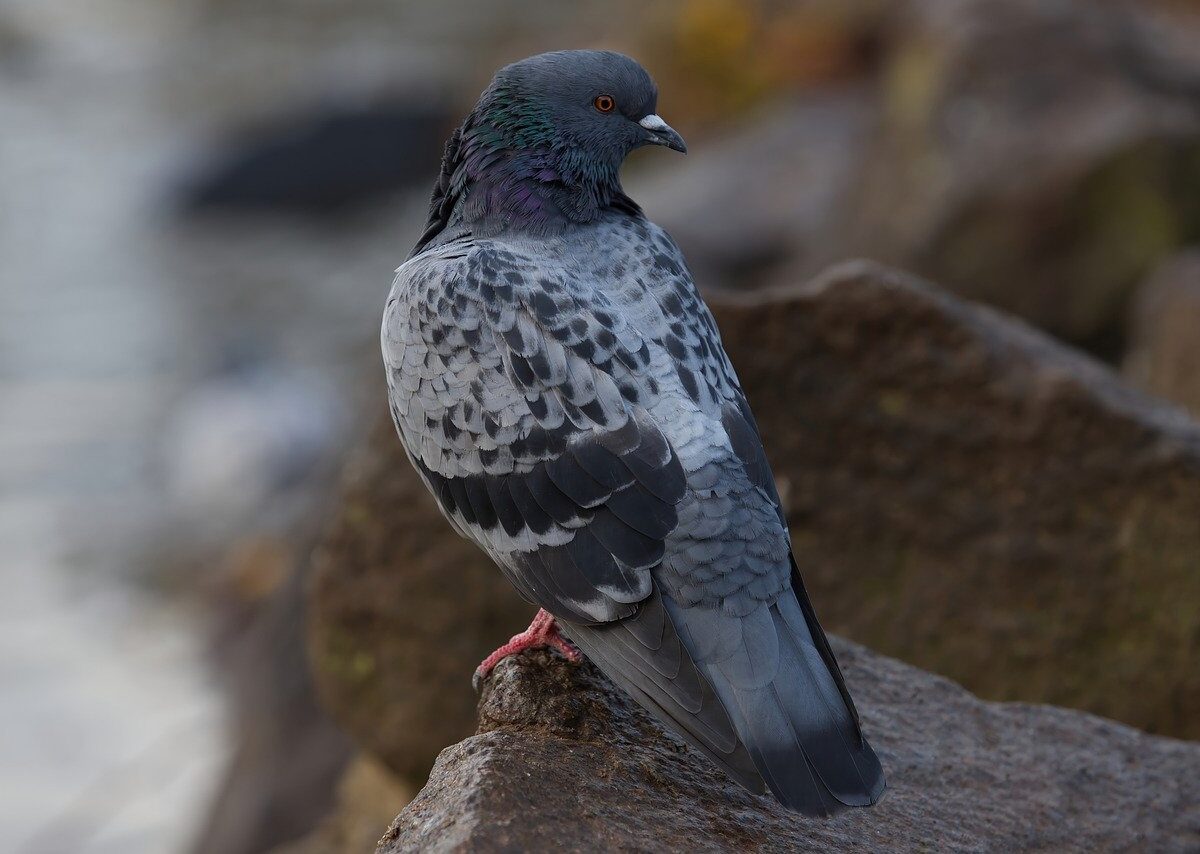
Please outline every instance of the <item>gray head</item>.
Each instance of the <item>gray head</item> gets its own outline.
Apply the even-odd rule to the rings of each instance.
[[[619,169],[628,152],[645,145],[660,145],[685,153],[684,140],[657,115],[657,89],[647,72],[631,58],[610,51],[560,51],[531,57],[501,68],[448,145],[441,174],[432,199],[429,223],[414,252],[419,252],[454,222],[479,235],[511,228],[547,232],[569,223],[586,223],[609,209],[638,217],[641,209],[621,191]]]
[[[682,138],[657,116],[657,88],[645,69],[632,59],[616,52],[579,50],[544,53],[501,68],[476,106],[475,114],[504,133],[507,143],[516,147],[552,146],[575,149],[607,166],[618,166],[630,150],[649,144],[663,145],[682,152],[687,150]]]

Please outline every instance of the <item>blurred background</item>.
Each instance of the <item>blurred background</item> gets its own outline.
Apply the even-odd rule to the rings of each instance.
[[[0,850],[19,852],[258,852],[293,843],[316,827],[335,797],[336,780],[382,802],[362,838],[370,846],[416,783],[361,761],[346,775],[350,741],[318,709],[307,672],[300,603],[308,555],[324,530],[346,454],[367,436],[385,394],[377,354],[378,320],[391,277],[417,237],[443,141],[498,66],[538,51],[568,47],[612,47],[641,59],[660,84],[659,112],[689,140],[689,157],[639,151],[624,172],[628,191],[679,240],[703,288],[748,289],[804,280],[836,260],[865,256],[915,272],[962,296],[998,307],[1107,363],[1134,384],[1199,414],[1200,253],[1200,7],[1190,0],[1121,3],[1096,0],[878,0],[624,2],[305,0],[0,0],[0,753]]]

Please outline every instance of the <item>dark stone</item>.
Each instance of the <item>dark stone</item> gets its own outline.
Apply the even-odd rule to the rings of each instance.
[[[389,194],[427,182],[436,171],[442,143],[453,122],[447,109],[434,105],[394,102],[365,107],[336,106],[295,116],[226,143],[181,191],[182,205],[188,211],[245,210],[323,215],[341,213],[354,206],[386,198]]]
[[[1187,408],[1194,416],[1200,417],[1200,285],[1200,251],[1193,250],[1168,259],[1139,289],[1134,301],[1130,346],[1124,365],[1124,374],[1136,385]]]
[[[847,250],[926,275],[956,293],[1011,311],[1060,337],[1109,359],[1121,354],[1127,300],[1141,278],[1171,251],[1200,237],[1200,211],[1192,189],[1200,178],[1200,54],[1195,53],[1197,19],[1180,13],[1168,20],[1148,3],[1023,0],[922,1],[906,5],[910,14],[897,17],[882,75],[883,121],[859,175]]]
[[[856,262],[834,268],[807,284],[740,299],[713,300],[725,343],[749,398],[787,509],[797,559],[823,624],[875,649],[956,679],[983,697],[1076,706],[1163,734],[1200,738],[1200,464],[1200,427],[1185,414],[1124,384],[1106,367],[1011,318],[950,296],[906,275]]]
[[[333,789],[353,753],[350,741],[318,703],[304,646],[305,624],[304,574],[296,570],[266,602],[259,605],[244,627],[222,625],[223,648],[218,649],[219,665],[226,677],[232,722],[233,755],[198,836],[190,846],[191,854],[257,854],[309,833],[334,806]]]
[[[1193,785],[1200,772],[1200,746],[1152,736],[1087,714],[1055,708],[982,702],[951,682],[834,638],[834,645],[862,714],[863,724],[888,773],[889,791],[874,809],[848,811],[826,821],[789,814],[772,799],[748,793],[661,727],[590,665],[575,666],[543,650],[502,661],[483,690],[477,734],[441,753],[426,786],[398,817],[380,843],[379,852],[646,851],[1129,851],[1193,852],[1200,843],[1200,804]]]
[[[485,656],[528,623],[536,609],[521,600],[491,561],[478,548],[455,535],[408,461],[389,417],[383,416],[368,441],[347,466],[341,500],[327,536],[314,557],[314,574],[310,591],[309,646],[320,696],[337,720],[365,750],[381,759],[400,779],[420,785],[440,749],[470,733],[474,725],[474,694],[469,677]]]

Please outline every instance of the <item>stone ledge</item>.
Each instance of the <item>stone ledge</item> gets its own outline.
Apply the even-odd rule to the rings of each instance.
[[[1086,713],[1045,706],[983,702],[951,682],[838,639],[833,643],[862,713],[864,727],[888,771],[889,791],[878,806],[816,821],[791,814],[770,799],[749,794],[659,726],[590,665],[576,667],[547,652],[528,653],[502,662],[485,688],[479,709],[480,732],[442,752],[424,789],[397,818],[380,844],[379,853],[638,850],[642,851],[912,851],[916,850],[1195,851],[1200,844],[1200,802],[1194,790],[1200,775],[1200,745],[1153,736]]]

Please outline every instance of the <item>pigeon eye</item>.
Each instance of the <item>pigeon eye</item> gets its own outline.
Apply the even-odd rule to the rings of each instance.
[[[603,113],[610,113],[615,107],[615,101],[612,96],[603,94],[596,97],[594,101],[594,107],[599,111]]]

